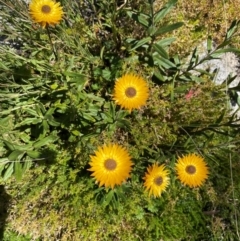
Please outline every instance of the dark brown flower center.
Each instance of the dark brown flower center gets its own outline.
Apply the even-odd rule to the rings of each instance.
[[[161,177],[157,177],[154,179],[154,183],[159,186],[163,183],[163,178]]]
[[[43,5],[41,10],[42,10],[43,13],[47,14],[51,12],[51,7],[47,5]]]
[[[196,173],[196,167],[192,165],[188,165],[185,170],[188,174],[192,175],[192,174]]]
[[[105,159],[104,165],[107,170],[111,171],[115,169],[116,169],[117,165],[116,161],[113,159],[107,159],[106,161]]]
[[[137,92],[135,88],[133,87],[128,87],[125,92],[125,93],[128,98],[132,98],[135,97]]]

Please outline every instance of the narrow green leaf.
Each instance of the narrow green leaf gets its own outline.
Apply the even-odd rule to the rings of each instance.
[[[3,165],[9,162],[9,159],[6,157],[2,157],[4,158],[0,158],[0,165]]]
[[[3,71],[8,71],[10,69],[5,65],[2,63],[4,62],[0,62],[0,69],[5,70]]]
[[[24,173],[25,172],[31,167],[33,162],[32,161],[30,158],[31,157],[26,156],[26,158],[24,162],[23,163],[22,169]]]
[[[0,118],[0,128],[5,128],[3,129],[8,128],[10,127],[8,126],[12,124],[13,116],[14,115],[9,115],[3,118]]]
[[[213,58],[219,57],[220,56],[224,53],[231,52],[238,54],[240,54],[240,49],[234,48],[226,48],[224,49],[220,49],[213,52],[210,56]]]
[[[25,111],[31,115],[36,116],[34,117],[39,117],[39,116],[36,112],[35,110],[29,109],[28,110],[27,108],[23,110]]]
[[[57,109],[52,107],[48,109],[45,115],[45,116],[48,115],[52,115],[55,111]]]
[[[104,49],[105,51],[105,47],[104,45],[101,49],[100,54],[100,58],[103,59]]]
[[[238,22],[235,20],[234,20],[231,25],[227,31],[226,37],[224,38],[228,39],[232,37],[232,36],[236,31],[238,26]]]
[[[231,40],[224,40],[222,43],[217,46],[215,51],[219,49],[222,49],[226,46],[230,46],[229,45],[231,42]]]
[[[49,125],[54,126],[58,126],[61,124],[59,122],[55,121],[53,116],[51,115],[45,115],[45,118],[49,124]]]
[[[3,140],[4,144],[8,147],[6,148],[9,148],[9,150],[14,151],[16,149],[14,144],[11,143],[5,140]]]
[[[179,23],[176,23],[162,27],[157,30],[154,35],[154,36],[158,36],[165,33],[170,32],[182,26],[184,24],[181,22],[177,22]]]
[[[14,150],[8,157],[9,161],[16,161],[18,157],[24,153],[23,151],[19,150]]]
[[[3,180],[6,181],[12,174],[14,169],[13,166],[14,168],[14,164],[12,161],[8,166],[6,170],[3,175]]]
[[[149,22],[145,17],[143,14],[139,14],[138,16],[137,14],[137,21],[144,26],[147,27],[149,26]]]
[[[43,146],[47,146],[46,145],[53,142],[57,140],[59,138],[56,136],[51,135],[49,136],[48,136],[44,138],[43,139],[38,141],[33,144],[34,149],[35,148],[39,148]]]
[[[42,121],[43,133],[42,133],[44,137],[49,131],[49,125],[47,120],[44,120]]]
[[[127,11],[128,16],[134,20],[135,21],[139,23],[145,27],[148,27],[149,25],[149,15],[144,14],[142,13],[130,11]]]
[[[191,70],[196,63],[198,62],[198,57],[199,59],[197,52],[197,47],[196,47],[193,52],[189,63],[187,69],[187,71]]]
[[[1,164],[0,162],[0,177],[2,177],[2,173],[5,167],[5,164]]]
[[[151,37],[146,37],[148,38],[144,38],[136,42],[138,43],[131,49],[129,50],[131,51],[145,44],[150,41],[151,41]]]
[[[160,57],[162,56],[156,55],[158,56],[154,56],[154,60],[161,66],[162,66],[167,69],[174,68],[176,67],[174,63],[173,63],[169,60],[165,58]]]
[[[25,153],[30,157],[36,159],[34,158],[39,158],[41,154],[39,151],[36,151],[30,150]]]
[[[170,0],[164,7],[154,14],[154,22],[157,23],[168,14],[174,5],[176,4],[177,0]]]
[[[109,193],[106,194],[106,197],[103,202],[104,207],[107,207],[110,203],[112,200],[114,196],[114,190],[110,190]]]
[[[20,181],[22,177],[23,174],[22,165],[20,162],[21,161],[18,161],[14,163],[14,175],[17,181]]]
[[[181,65],[181,61],[179,57],[179,55],[174,55],[173,57],[175,65],[181,66],[179,65]]]
[[[80,73],[72,72],[65,71],[64,74],[65,75],[69,77],[73,77],[71,78],[71,82],[75,82],[83,84],[85,84],[86,80],[85,81],[86,76]]]
[[[114,119],[116,114],[115,111],[115,106],[112,101],[111,103],[110,101],[110,110],[109,108],[112,119]]]
[[[37,105],[40,111],[39,110],[39,115],[43,116],[46,112],[46,108],[45,107],[41,102],[38,102],[38,105]]]
[[[159,70],[155,69],[154,74],[160,81],[165,82],[167,80],[166,77],[161,74]]]
[[[18,127],[26,125],[30,125],[34,123],[39,123],[43,120],[36,118],[27,118],[21,122],[17,124],[16,125],[15,127],[17,128]]]
[[[15,151],[13,150],[25,151],[30,149],[31,147],[32,149],[32,145],[31,144],[23,145],[19,145],[13,144],[5,140],[3,140],[4,144],[10,149],[8,150]]]
[[[165,38],[156,42],[157,44],[163,46],[161,47],[166,47],[170,45],[170,44],[176,40],[176,38],[172,37],[168,38]]]
[[[76,136],[80,136],[82,134],[77,130],[73,130],[70,132]]]
[[[168,54],[161,45],[157,44],[154,44],[153,46],[154,50],[156,50],[158,54],[164,58],[167,58],[168,60],[168,57],[169,59]]]

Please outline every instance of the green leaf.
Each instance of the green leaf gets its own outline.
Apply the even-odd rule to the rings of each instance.
[[[145,27],[148,27],[150,22],[149,17],[150,16],[142,13],[136,12],[138,13],[136,13],[132,11],[127,11],[128,16],[132,18],[135,21],[139,23]]]
[[[154,50],[156,50],[158,54],[162,56],[163,58],[167,58],[168,59],[169,58],[167,53],[162,46],[158,44],[154,44],[153,46]]]
[[[110,80],[111,78],[111,71],[108,69],[104,69],[102,72],[102,77],[107,80]]]
[[[8,71],[10,69],[8,67],[1,62],[0,63],[0,69],[5,70],[3,71]]]
[[[238,23],[237,20],[234,20],[231,24],[231,25],[227,31],[227,33],[225,37],[225,39],[228,39],[232,37],[232,36],[236,31],[238,27]]]
[[[147,26],[145,27],[149,26],[149,21],[146,17],[146,15],[144,15],[141,13],[140,12],[137,16],[137,22],[138,22],[144,26]]]
[[[95,119],[91,114],[87,113],[82,113],[82,117],[86,120],[90,121],[91,122],[95,122]]]
[[[100,58],[103,59],[104,49],[105,51],[105,47],[104,45],[101,49],[100,54]]]
[[[22,164],[21,165],[20,161],[18,161],[14,163],[14,175],[17,181],[20,181],[22,177],[23,173]]]
[[[25,111],[31,115],[36,116],[34,117],[39,117],[39,116],[36,112],[35,110],[29,109],[24,109]]]
[[[70,132],[76,136],[80,136],[82,134],[77,130],[73,130]]]
[[[32,161],[27,155],[26,158],[24,162],[23,163],[22,169],[23,171],[24,172],[29,169],[32,165],[33,162]]]
[[[21,122],[15,125],[17,126],[14,127],[18,127],[26,125],[30,125],[34,123],[36,124],[42,122],[42,120],[37,118],[27,118]]]
[[[10,149],[8,150],[15,151],[13,150],[25,151],[30,149],[31,147],[32,149],[32,145],[31,144],[23,145],[19,145],[13,144],[5,140],[3,140],[4,144]]]
[[[104,208],[105,207],[107,207],[110,203],[114,197],[114,190],[110,190],[109,193],[106,194],[106,197],[103,201]]]
[[[141,46],[150,41],[151,41],[151,37],[147,37],[142,39],[138,41],[137,41],[136,45],[131,49],[129,50],[131,51]]]
[[[9,148],[9,150],[14,151],[16,149],[14,144],[11,143],[5,140],[3,140],[4,144],[8,147],[6,148]]]
[[[6,170],[3,175],[3,180],[5,181],[12,175],[14,168],[14,163],[13,162],[9,164]]]
[[[45,115],[45,118],[49,124],[49,125],[54,126],[58,126],[61,124],[59,122],[55,121],[53,116],[51,115]],[[48,127],[47,129],[49,129]]]
[[[160,57],[162,56],[157,55],[155,56],[154,57],[154,61],[155,61],[160,65],[158,66],[162,66],[167,69],[174,68],[176,67],[174,63],[173,63],[169,60],[165,58]]]
[[[37,151],[30,150],[25,153],[30,157],[36,159],[34,158],[39,158],[41,154],[41,153]]]
[[[160,81],[164,82],[168,79],[166,77],[162,75],[158,69],[155,69],[154,74]]]
[[[240,49],[232,48],[226,48],[224,49],[219,49],[213,52],[210,56],[213,58],[219,57],[220,56],[224,53],[231,52],[238,54],[240,54]]]
[[[11,125],[12,124],[13,116],[14,115],[8,115],[7,117],[3,118],[0,119],[0,128],[3,129],[9,129],[9,127],[12,128],[8,125]]]
[[[164,7],[154,14],[154,22],[157,23],[168,14],[174,5],[176,4],[177,0],[170,0]]]
[[[182,26],[184,24],[181,22],[177,22],[179,23],[176,23],[162,27],[157,30],[154,35],[154,36],[158,36],[165,33],[172,31]]]
[[[39,141],[35,142],[33,145],[34,148],[39,148],[43,146],[45,146],[50,143],[55,142],[58,138],[57,136],[51,135],[49,136],[48,136]]]
[[[79,88],[81,88],[85,85],[86,81],[86,76],[80,73],[72,72],[65,71],[64,74],[65,75],[68,77],[70,77],[70,82],[73,82],[77,84]]]
[[[229,45],[231,42],[231,40],[227,40],[223,41],[220,45],[217,46],[215,51],[212,52],[214,52],[219,49],[223,49],[224,47]]]
[[[2,157],[4,158],[0,158],[0,165],[3,165],[9,162],[9,159],[6,157]]]
[[[8,156],[9,161],[16,161],[20,155],[22,155],[24,152],[25,151],[15,150]]]
[[[110,109],[109,109],[112,119],[114,119],[116,114],[115,111],[115,106],[113,102],[110,102]]]
[[[0,163],[0,177],[2,177],[2,173],[5,167],[5,165]]]
[[[170,44],[176,40],[176,38],[172,37],[168,38],[165,38],[161,40],[156,42],[157,44],[163,46],[161,47],[166,47],[170,45]]]
[[[187,69],[187,71],[191,70],[193,67],[193,66],[197,64],[198,62],[199,57],[197,53],[197,47],[196,47],[193,52],[189,63]]]

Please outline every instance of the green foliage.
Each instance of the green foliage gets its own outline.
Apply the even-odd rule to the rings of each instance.
[[[219,57],[222,53],[231,52],[239,54],[239,49],[232,47],[239,27],[239,21],[233,21],[221,42],[214,49],[211,37],[207,39],[208,52],[204,58],[200,58],[196,47],[187,60],[169,50],[175,39],[175,35],[183,23],[168,21],[166,17],[176,8],[177,0],[171,0],[158,10],[156,1],[77,1],[61,0],[65,15],[59,26],[42,29],[30,20],[27,5],[21,1],[1,1],[0,13],[4,20],[0,28],[2,36],[19,44],[19,50],[6,44],[0,47],[0,176],[12,198],[12,202],[5,239],[15,238],[13,231],[30,239],[49,240],[184,240],[234,240],[238,239],[239,219],[240,215],[237,206],[240,195],[239,188],[239,120],[229,110],[227,93],[236,94],[240,87],[230,88],[229,84],[236,78],[229,76],[222,85],[216,86],[212,81],[216,74],[199,68],[200,64]],[[112,190],[97,187],[88,170],[89,157],[99,145],[110,142],[118,143],[127,147],[134,163],[131,179],[127,180],[123,185]],[[137,73],[148,81],[150,93],[147,105],[130,113],[118,107],[112,99],[115,80],[126,73]],[[204,187],[192,189],[183,186],[176,180],[175,163],[178,157],[192,152],[202,155],[210,168],[210,176]],[[143,189],[143,176],[148,165],[156,162],[166,165],[170,171],[171,184],[160,199],[152,199]]]

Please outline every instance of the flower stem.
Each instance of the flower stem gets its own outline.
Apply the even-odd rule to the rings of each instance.
[[[46,26],[47,32],[50,42],[52,49],[53,52],[56,59],[57,60],[58,60],[58,56],[56,50],[54,46],[51,38],[48,23]]]

